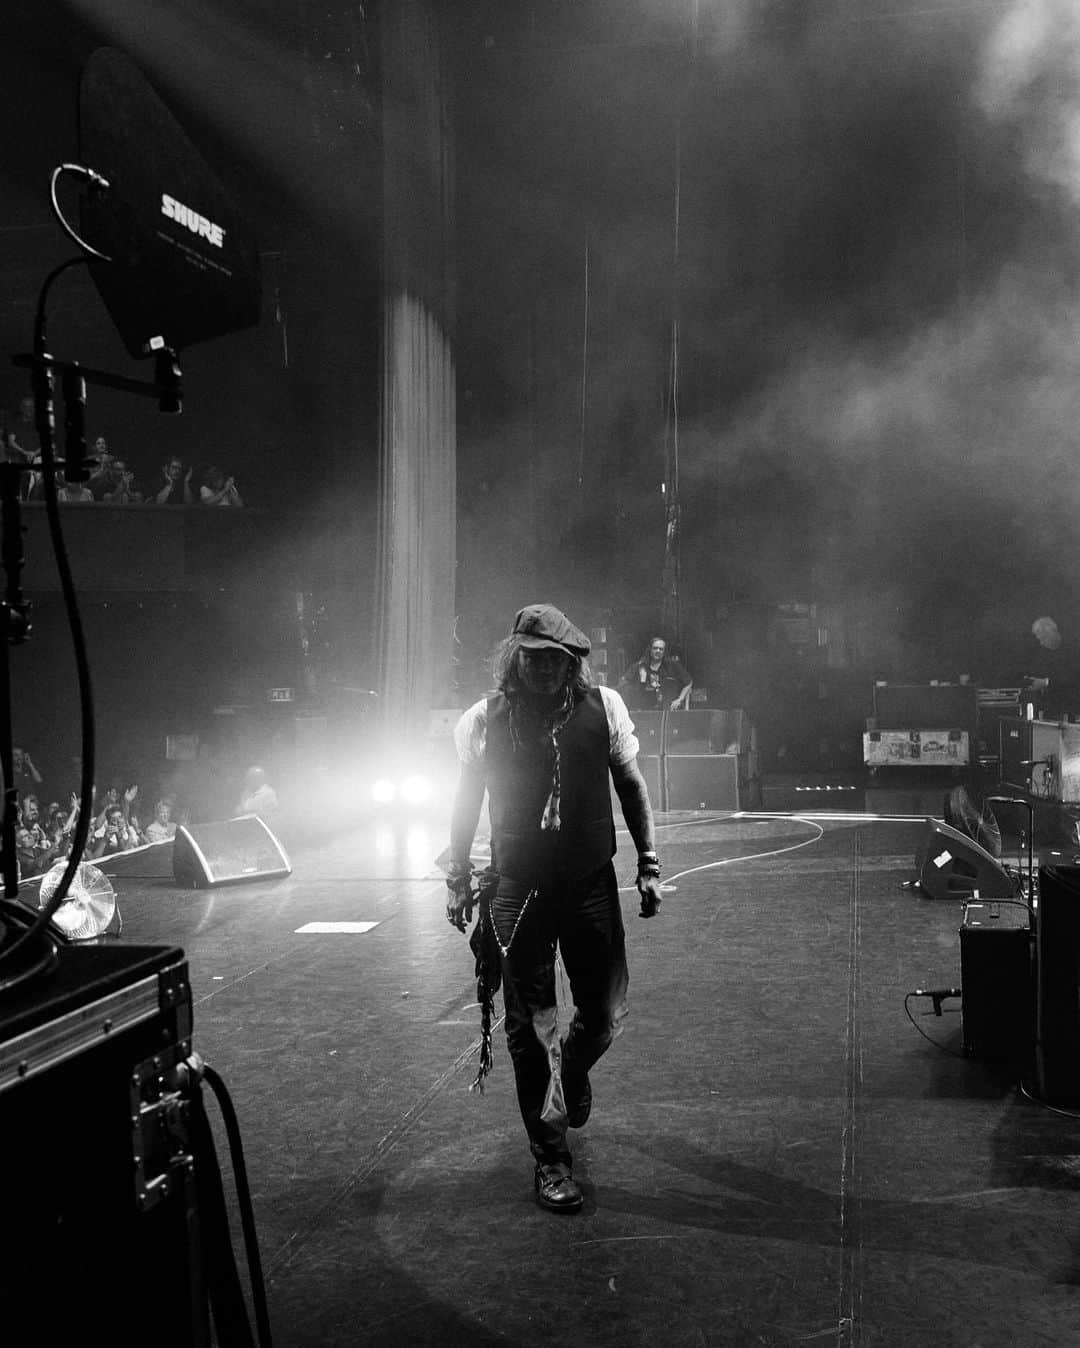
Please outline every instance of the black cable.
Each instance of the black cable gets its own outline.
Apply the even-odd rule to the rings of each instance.
[[[66,897],[84,852],[93,806],[92,796],[95,765],[95,735],[93,701],[88,656],[69,558],[63,538],[55,478],[56,462],[53,450],[52,375],[47,365],[46,308],[48,293],[54,283],[68,268],[88,262],[86,257],[74,257],[60,264],[49,273],[39,293],[34,326],[34,362],[32,376],[48,525],[71,634],[78,679],[81,724],[82,766],[80,807],[67,866],[51,899],[28,929],[0,955],[0,967],[19,950],[38,938]]]
[[[1080,1120],[1080,1112],[1061,1109],[1050,1104],[1029,1092],[1024,1082],[1020,1080],[1017,1087],[1019,1093],[1022,1097],[1048,1111],[1073,1120]]]
[[[911,1013],[909,1004],[912,997],[931,995],[925,992],[919,993],[913,992],[907,994],[904,999],[904,1006],[905,1012],[915,1029],[930,1043],[940,1051],[949,1055],[966,1059],[968,1055],[962,1052],[958,1052],[949,1048],[929,1035],[920,1027]]]
[[[222,1113],[228,1139],[249,1270],[260,1348],[271,1348],[271,1335],[264,1280],[238,1119],[224,1081],[212,1067],[204,1063],[202,1069],[204,1077],[213,1090]]]
[[[215,1331],[214,1342],[222,1348],[256,1348],[232,1241],[222,1175],[202,1089],[202,1063],[196,1054],[184,1066],[194,1074],[188,1096],[190,1143],[194,1166],[198,1216],[200,1289],[205,1291],[206,1303]]]

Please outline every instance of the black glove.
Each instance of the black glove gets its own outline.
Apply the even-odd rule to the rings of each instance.
[[[451,861],[448,866],[446,882],[448,893],[446,913],[449,922],[461,932],[465,932],[467,923],[471,921],[476,899],[472,885],[473,868],[471,862]]]

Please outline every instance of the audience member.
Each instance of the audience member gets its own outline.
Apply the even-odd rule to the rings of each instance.
[[[31,461],[39,455],[39,441],[36,426],[34,397],[28,395],[21,399],[18,419],[8,425],[7,429],[14,439],[24,458]]]
[[[100,437],[94,442],[93,455],[98,461],[98,466],[91,476],[87,484],[95,501],[117,504],[125,504],[142,500],[142,494],[134,487],[134,476],[124,459],[110,452],[104,437]]]
[[[13,778],[12,783],[20,792],[32,791],[41,786],[43,779],[29,753],[21,747],[15,746],[12,751]]]
[[[46,835],[51,843],[55,845],[57,857],[64,855],[67,850],[67,839],[66,818],[63,810],[58,802],[50,802],[46,808],[43,823]]]
[[[212,465],[207,468],[200,490],[200,502],[206,506],[233,507],[242,507],[243,503],[232,476],[226,477],[222,469],[216,465]]]
[[[185,473],[183,464],[179,458],[171,455],[162,468],[164,483],[153,495],[154,503],[166,505],[193,505],[194,499],[191,484],[193,470],[189,467]]]
[[[22,799],[16,822],[16,845],[20,874],[24,878],[41,874],[51,866],[59,849],[58,844],[51,840],[41,822],[39,801],[35,794],[27,793]]]
[[[46,496],[44,471],[35,468],[29,473],[25,495],[26,501],[44,501]]]
[[[65,481],[58,487],[57,498],[60,503],[93,503],[94,497],[88,486],[80,483],[69,483]]]
[[[140,826],[138,817],[134,810],[134,803],[138,793],[138,785],[132,785],[124,790],[120,801],[126,823],[128,824],[129,832],[133,834],[139,843],[142,839],[142,830]]]
[[[19,474],[17,494],[22,499],[26,499],[29,493],[32,477],[29,467],[34,457],[33,452],[25,449],[21,446],[14,432],[3,428],[0,432],[0,456],[3,462],[26,466],[27,471]]]
[[[96,466],[91,473],[86,484],[95,500],[100,501],[104,499],[106,491],[112,490],[117,484],[114,456],[110,450],[104,436],[98,436],[93,442],[89,457],[96,461]]]
[[[124,811],[122,805],[114,803],[108,806],[101,826],[94,831],[88,854],[91,860],[124,851],[139,845],[138,834],[133,831],[124,816]]]
[[[141,503],[143,499],[143,493],[135,487],[133,472],[128,469],[125,460],[117,457],[113,463],[113,471],[115,475],[115,483],[104,494],[102,499],[106,502],[114,504],[126,504]]]
[[[264,769],[259,766],[253,766],[246,771],[239,801],[236,808],[237,815],[252,815],[269,816],[277,810],[278,801],[276,791],[269,785]]]
[[[172,820],[172,801],[162,798],[156,803],[153,819],[143,832],[143,837],[147,842],[156,843],[169,840],[175,836],[177,825]]]

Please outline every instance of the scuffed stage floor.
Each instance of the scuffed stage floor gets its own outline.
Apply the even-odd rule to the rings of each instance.
[[[366,828],[325,847],[292,846],[291,878],[200,892],[179,890],[168,880],[116,879],[128,943],[180,945],[191,964],[196,1048],[224,1078],[240,1115],[276,1345],[287,1348],[345,1345],[792,1345],[809,1343],[1015,1345],[1080,1343],[1080,1122],[1025,1098],[1014,1082],[961,1055],[959,1002],[936,1019],[922,998],[911,1009],[938,1049],[915,1031],[904,1010],[906,992],[960,985],[959,903],[932,901],[905,887],[923,826],[918,821],[662,815],[657,836],[669,892],[658,920],[638,919],[631,847],[622,833],[618,861],[629,940],[632,1009],[623,1034],[594,1073],[594,1115],[571,1140],[587,1203],[575,1218],[538,1210],[500,1022],[494,1071],[484,1096],[471,1095],[480,1024],[467,941],[446,923],[436,857],[446,843],[444,828]],[[307,922],[373,923],[360,934],[298,934]]]

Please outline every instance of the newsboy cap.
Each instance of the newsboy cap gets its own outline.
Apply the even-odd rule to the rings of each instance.
[[[575,656],[582,657],[588,655],[591,645],[589,638],[579,629],[556,607],[546,602],[526,606],[519,611],[515,618],[512,635],[519,639],[519,644],[527,649],[560,648]]]

